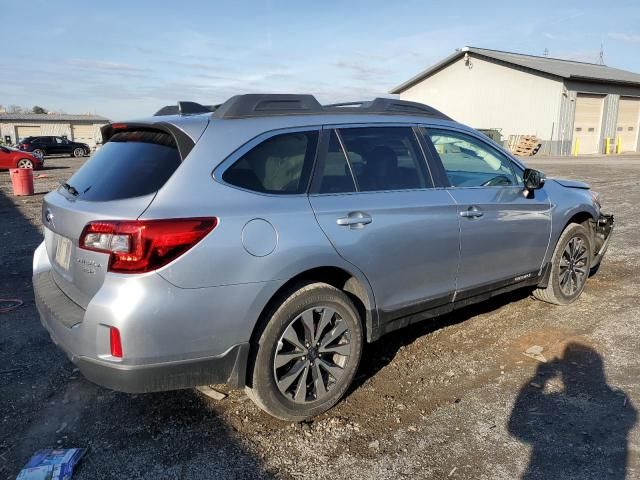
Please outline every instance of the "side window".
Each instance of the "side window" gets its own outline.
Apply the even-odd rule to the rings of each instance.
[[[59,137],[55,137],[51,140],[53,140],[53,143],[60,144],[64,143],[63,142],[61,138]]]
[[[223,173],[222,179],[230,184],[243,188],[261,193],[282,194],[300,194],[306,191],[315,155],[318,138],[318,131],[310,132],[295,132],[276,135],[267,139],[245,154]]]
[[[339,130],[359,191],[373,191],[415,189],[431,187],[426,165],[412,128],[408,127],[368,127],[364,128],[345,128]]]
[[[428,129],[427,134],[431,140],[443,164],[450,182],[454,187],[505,186],[518,185],[518,180],[514,175],[511,162],[508,158],[474,137],[457,132],[433,129]]]
[[[335,130],[331,130],[330,139],[326,156],[322,168],[322,172],[317,172],[321,177],[319,182],[318,193],[346,193],[355,192],[356,188],[350,166],[347,161],[337,136]]]

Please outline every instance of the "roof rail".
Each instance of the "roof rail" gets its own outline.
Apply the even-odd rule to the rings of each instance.
[[[322,105],[311,95],[285,94],[246,94],[233,96],[221,105],[203,105],[193,102],[180,102],[175,106],[166,106],[156,112],[154,116],[177,115],[184,115],[214,112],[214,117],[222,119],[234,119],[283,115],[320,114],[391,114],[425,116],[447,120],[452,119],[439,111],[425,104],[391,98],[377,98],[367,101],[348,102]]]
[[[155,113],[154,116],[181,115],[185,115],[205,113],[210,113],[216,110],[217,106],[207,105],[202,105],[195,102],[185,101],[180,101],[175,105],[169,105],[162,108]]]
[[[245,94],[232,97],[221,105],[215,112],[214,117],[227,119],[281,115],[323,113],[323,108],[313,95],[279,94]]]
[[[448,120],[452,119],[434,108],[421,103],[391,98],[385,98],[379,97],[369,101],[351,102],[331,104],[324,106],[325,110],[334,112],[341,111],[348,113],[390,114],[400,114],[426,116]]]

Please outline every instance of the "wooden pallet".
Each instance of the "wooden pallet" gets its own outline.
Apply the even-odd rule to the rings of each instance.
[[[519,156],[531,156],[537,153],[541,145],[541,141],[534,135],[510,135],[509,137],[508,146],[512,153]]]

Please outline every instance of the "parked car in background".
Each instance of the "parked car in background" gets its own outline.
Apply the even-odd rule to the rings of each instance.
[[[31,153],[18,150],[12,147],[1,145],[0,148],[0,169],[9,169],[18,168],[33,169],[37,170],[43,167],[44,160]]]
[[[56,342],[89,380],[113,389],[129,392],[148,392],[222,383],[243,387],[258,406],[277,418],[295,422],[323,413],[342,398],[356,374],[364,344],[397,329],[518,288],[531,288],[538,299],[564,306],[577,300],[607,249],[614,218],[602,212],[597,194],[582,182],[545,178],[482,134],[425,105],[393,99],[323,106],[311,95],[240,95],[213,109],[184,101],[145,120],[111,124],[103,129],[104,146],[65,183],[45,197],[43,204],[44,240],[34,253],[33,287],[42,322]]]
[[[88,156],[91,150],[88,144],[76,142],[57,136],[30,136],[21,140],[18,148],[23,151],[31,152],[35,155],[41,157],[49,155],[70,155],[76,157]]]

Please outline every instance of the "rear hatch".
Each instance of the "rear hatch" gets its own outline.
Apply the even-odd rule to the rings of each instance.
[[[161,130],[151,127],[114,124],[115,129],[110,126],[104,133],[109,139],[66,183],[46,196],[43,203],[43,219],[46,247],[56,284],[75,302],[85,308],[103,283],[108,268],[109,254],[101,252],[79,248],[80,236],[87,223],[99,220],[135,220],[146,210],[158,191],[179,167],[184,156],[190,149],[187,140],[169,129]]]

